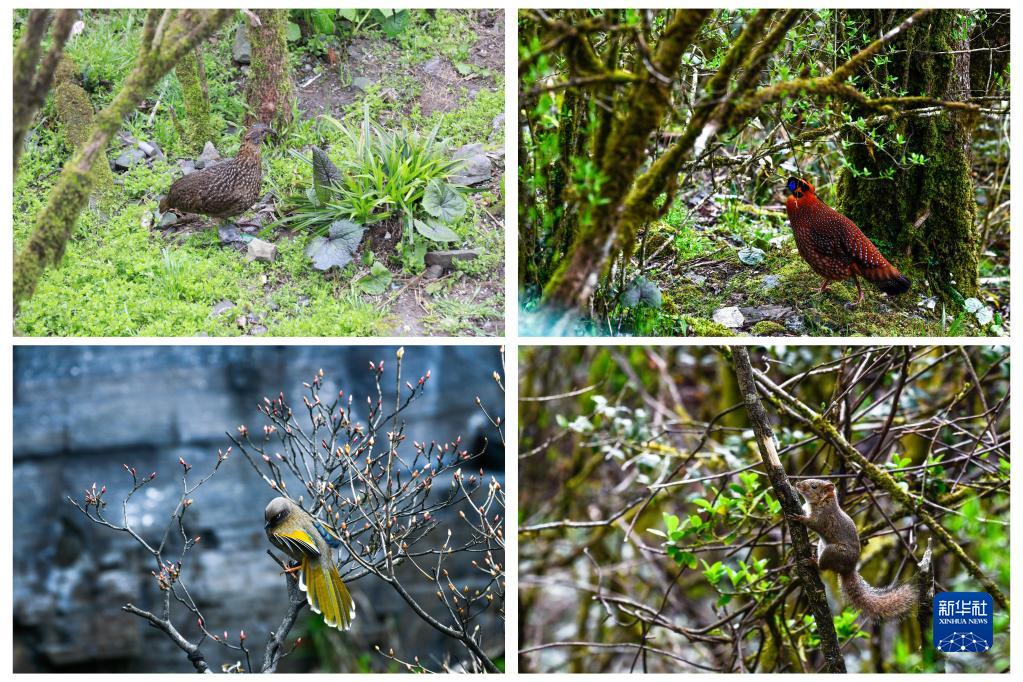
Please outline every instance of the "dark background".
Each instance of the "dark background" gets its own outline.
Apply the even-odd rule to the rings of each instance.
[[[393,385],[396,347],[50,346],[14,348],[14,672],[193,672],[191,664],[166,636],[119,609],[126,602],[155,610],[159,596],[149,557],[126,535],[89,523],[65,498],[70,495],[79,501],[92,482],[108,487],[106,517],[120,524],[120,503],[131,482],[121,464],[137,467],[140,476],[157,471],[157,480],[135,495],[128,510],[132,524],[147,540],[161,535],[180,493],[180,456],[193,465],[193,479],[210,470],[219,450],[231,445],[225,433],[244,423],[254,430],[263,427],[256,402],[282,391],[299,405],[304,386],[321,367],[325,373],[323,396],[354,392],[357,411],[374,390],[368,362],[385,360],[384,388]],[[267,557],[262,514],[272,494],[236,450],[216,475],[196,493],[189,530],[203,539],[189,555],[185,578],[213,633],[227,629],[233,642],[242,628],[257,666],[269,631],[279,625],[287,598],[279,567]],[[498,435],[474,404],[478,394],[492,415],[504,415],[503,395],[491,376],[495,370],[503,375],[498,348],[483,346],[407,346],[402,375],[414,384],[428,370],[432,372],[426,392],[405,414],[408,440],[449,441],[460,435],[471,451],[479,452],[490,439],[481,464],[502,480],[504,455]],[[389,662],[371,649],[377,643],[408,660],[417,654],[427,663],[443,660],[452,643],[416,618],[390,587],[369,576],[351,585],[359,611],[352,633],[325,632],[319,617],[305,609],[291,634],[312,641],[284,660],[281,670],[386,670]],[[213,670],[238,659],[216,644],[202,646]],[[450,567],[473,581],[469,558]],[[490,632],[504,633],[499,624],[484,621]],[[432,591],[432,584],[419,580],[413,587]]]

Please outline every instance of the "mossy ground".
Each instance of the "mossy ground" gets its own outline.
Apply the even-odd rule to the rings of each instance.
[[[503,177],[470,198],[469,211],[453,228],[468,246],[483,250],[483,255],[435,282],[422,281],[392,254],[374,254],[394,272],[396,288],[377,297],[362,293],[352,284],[367,268],[353,262],[343,272],[326,276],[311,269],[303,251],[310,235],[275,231],[269,237],[280,249],[276,263],[247,262],[243,254],[219,244],[215,224],[174,240],[142,226],[144,213],[154,211],[157,198],[180,174],[174,161],[194,155],[173,124],[168,108],[183,112],[181,89],[173,73],[161,82],[142,108],[125,121],[124,130],[137,138],[156,142],[169,159],[118,174],[111,201],[84,211],[61,264],[45,273],[34,296],[23,304],[16,322],[19,334],[65,336],[145,336],[238,335],[246,332],[234,322],[243,313],[259,317],[271,336],[488,335],[500,333],[503,317]],[[346,96],[330,101],[331,116],[361,116],[367,103],[381,123],[424,127],[442,120],[441,131],[455,144],[482,142],[503,150],[503,130],[493,133],[492,122],[504,109],[503,69],[481,57],[479,45],[492,39],[495,27],[480,28],[483,11],[437,12],[434,17],[414,10],[411,26],[395,39],[366,28],[352,38],[384,55],[376,82],[364,91],[348,87]],[[81,68],[83,83],[97,109],[108,102],[134,62],[141,11],[86,12],[86,30],[68,45],[68,53]],[[14,186],[14,248],[24,244],[61,167],[71,153],[54,122],[52,100],[40,112]],[[237,152],[239,136],[228,129],[244,119],[244,71],[232,65],[230,48],[235,28],[228,26],[204,48],[215,144],[224,157]],[[280,199],[310,185],[310,167],[288,151],[340,142],[331,128],[303,109],[308,93],[298,90],[299,116],[273,145],[264,148],[265,189]],[[421,72],[407,67],[422,64],[438,56],[446,68],[467,71],[473,78],[447,86],[440,107],[424,115],[417,105],[424,88]],[[292,46],[292,62],[332,72],[342,68]],[[210,313],[223,299],[236,303],[236,309],[215,316]],[[295,84],[307,79],[311,72],[295,70]]]

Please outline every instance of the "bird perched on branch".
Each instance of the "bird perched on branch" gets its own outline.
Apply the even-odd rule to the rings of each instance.
[[[340,539],[323,524],[290,499],[278,496],[268,504],[265,510],[265,528],[267,536],[271,543],[298,563],[291,571],[300,571],[299,587],[306,593],[309,606],[315,612],[322,615],[325,623],[329,626],[344,630],[348,630],[355,615],[354,602],[337,569],[332,557],[332,550],[340,546]]]
[[[218,218],[226,218],[240,214],[255,204],[259,200],[262,180],[261,144],[267,135],[273,133],[271,127],[258,122],[246,130],[239,153],[233,158],[180,178],[172,184],[159,206],[161,212],[172,210],[182,213],[196,213]]]
[[[788,195],[786,202],[787,213],[794,232],[799,255],[825,280],[819,291],[824,291],[831,282],[853,278],[859,295],[856,304],[862,302],[864,295],[857,276],[861,276],[873,283],[883,292],[891,296],[904,293],[910,289],[911,282],[888,262],[877,248],[852,221],[823,203],[818,199],[812,186],[804,180],[790,177],[787,182]]]

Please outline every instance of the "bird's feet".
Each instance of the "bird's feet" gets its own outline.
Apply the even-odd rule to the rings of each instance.
[[[283,569],[282,574],[286,574],[293,575],[301,569],[302,565],[300,564],[295,564],[287,568]]]

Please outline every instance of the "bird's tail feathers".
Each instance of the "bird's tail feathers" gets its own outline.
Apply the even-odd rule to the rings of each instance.
[[[894,296],[907,292],[911,288],[911,284],[910,280],[901,274],[898,269],[891,265],[886,263],[883,267],[868,269],[860,268],[860,273],[863,277],[877,286],[880,291],[890,296]]]
[[[355,615],[355,605],[350,593],[329,558],[324,557],[322,561],[307,556],[303,561],[302,576],[299,587],[307,593],[307,600],[311,609],[322,616],[326,625],[347,631],[350,627]]]

